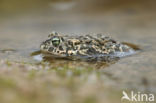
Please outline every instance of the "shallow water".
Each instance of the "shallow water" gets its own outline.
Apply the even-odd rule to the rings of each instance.
[[[7,0],[0,0],[0,13],[1,11],[0,20],[0,59],[20,62],[33,63],[39,63],[31,55],[31,53],[39,50],[39,46],[41,42],[45,40],[50,32],[54,30],[63,33],[71,35],[75,35],[91,33],[104,33],[120,41],[136,44],[141,48],[140,52],[136,54],[122,59],[116,62],[111,64],[101,63],[90,63],[78,62],[62,60],[52,60],[50,65],[59,66],[65,64],[72,66],[79,66],[87,68],[88,67],[99,68],[97,69],[105,75],[101,75],[101,81],[106,85],[113,87],[118,87],[122,89],[126,89],[128,88],[133,90],[144,91],[148,90],[150,92],[156,93],[156,68],[155,70],[156,64],[156,39],[156,8],[155,6],[156,2],[153,0],[139,0],[135,1],[127,0],[121,0],[117,1],[109,0],[104,1],[102,0],[97,1],[91,0],[81,0],[77,1],[67,0],[69,2],[54,2],[51,0],[46,0],[44,3],[42,0],[36,1],[27,0],[22,2],[17,0],[16,4]],[[146,83],[143,82],[146,81]]]

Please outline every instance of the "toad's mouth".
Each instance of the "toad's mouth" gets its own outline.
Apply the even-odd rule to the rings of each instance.
[[[49,57],[60,58],[64,58],[68,56],[64,55],[60,54],[62,55],[53,53],[47,51],[41,50],[43,56],[45,57]]]

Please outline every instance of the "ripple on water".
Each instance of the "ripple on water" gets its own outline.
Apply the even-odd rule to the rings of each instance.
[[[4,49],[0,50],[1,53],[13,53],[17,51],[17,50],[9,48],[8,49]]]

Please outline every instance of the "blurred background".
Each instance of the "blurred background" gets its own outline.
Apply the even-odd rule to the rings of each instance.
[[[155,71],[156,63],[156,10],[156,0],[0,0],[0,97],[1,103],[49,103],[53,100],[57,103],[103,103],[104,100],[107,103],[121,103],[122,90],[133,90],[151,93],[156,93],[156,69]],[[97,63],[98,69],[94,68],[93,63],[88,65],[94,69],[89,71],[88,67],[83,66],[85,63],[61,61],[53,61],[50,66],[35,65],[36,61],[30,54],[35,51],[39,50],[40,43],[45,40],[51,31],[55,31],[70,35],[81,35],[89,33],[102,33],[112,37],[116,40],[132,43],[137,45],[141,48],[141,52],[130,57],[122,59],[115,64],[102,66]],[[3,60],[17,61],[20,65],[13,63],[11,64],[7,62],[6,65]],[[63,69],[65,63],[68,67]],[[21,64],[21,62],[26,62],[26,64]],[[39,70],[37,71],[31,70],[32,69]]]
[[[156,17],[155,8],[156,0],[134,0],[136,1],[128,0],[0,0],[0,45],[1,49],[10,49],[21,50],[22,48],[21,56],[26,55],[34,49],[38,49],[41,42],[46,39],[48,34],[52,31],[56,31],[61,33],[70,34],[75,34],[100,33],[104,33],[115,38],[117,38],[121,41],[132,42],[139,44],[148,43],[148,38],[153,44],[153,37],[155,37]],[[0,57],[4,57],[9,56],[4,54],[0,54]],[[15,57],[19,55],[20,51]],[[12,56],[8,58],[15,58]],[[139,42],[143,40],[145,42]]]
[[[138,40],[142,39],[147,38],[153,37],[155,33],[156,22],[155,17],[156,17],[155,8],[156,0],[134,0],[136,1],[128,0],[0,0],[0,43],[4,45],[0,45],[1,48],[8,48],[13,47],[16,49],[23,49],[23,46],[30,49],[34,48],[38,48],[36,44],[40,45],[40,42],[44,40],[51,31],[56,31],[67,34],[71,33],[75,34],[100,33],[104,33],[108,35],[111,34],[112,37],[118,38],[122,41],[128,41],[135,42],[139,44]]]

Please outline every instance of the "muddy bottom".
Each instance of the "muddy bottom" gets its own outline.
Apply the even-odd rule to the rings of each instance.
[[[99,0],[78,0],[73,1],[71,0],[55,2],[49,0],[43,1],[42,0],[36,1],[26,0],[20,1],[16,0],[12,2],[8,0],[0,0],[0,60],[0,103],[51,103],[52,100],[55,103],[104,103],[102,102],[110,103],[121,103],[122,91],[126,91],[130,95],[131,91],[149,94],[150,93],[156,94],[156,68],[156,39],[156,19],[155,6],[156,2],[153,0],[139,0],[135,1],[127,0],[105,0],[107,1]],[[139,46],[140,52],[130,56],[121,59],[116,62],[107,63],[103,62],[91,62],[75,61],[52,59],[50,61],[44,60],[39,55],[35,57],[30,55],[37,50],[38,52],[41,42],[47,39],[48,34],[53,31],[56,31],[70,35],[75,35],[93,33],[103,33],[108,36],[110,36],[119,41],[134,44]],[[127,103],[127,100],[123,101]]]

